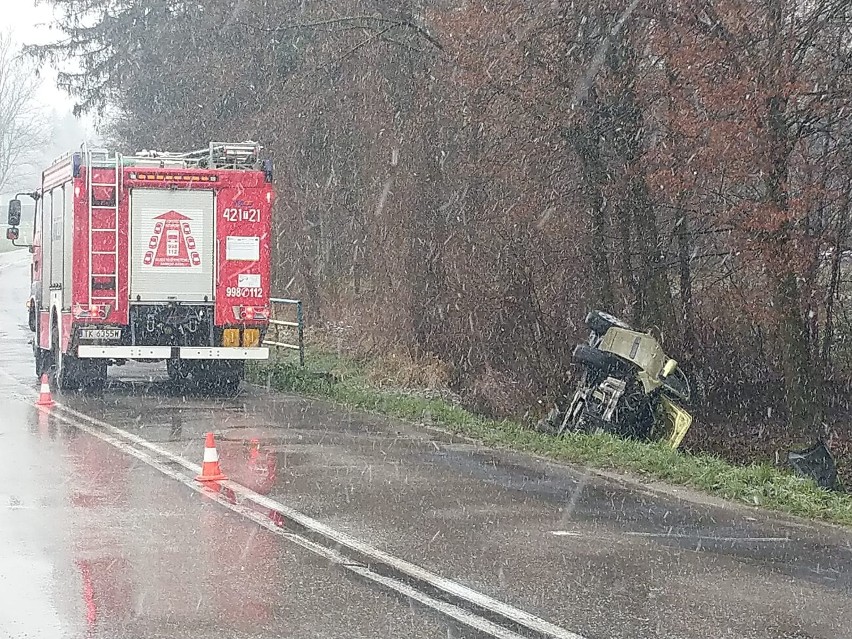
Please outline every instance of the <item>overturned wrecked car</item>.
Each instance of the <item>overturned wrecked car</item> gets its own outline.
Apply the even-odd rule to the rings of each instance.
[[[576,346],[571,359],[578,368],[578,380],[573,396],[551,412],[543,425],[545,429],[560,436],[569,432],[607,432],[618,436],[649,441],[664,441],[674,449],[680,445],[693,420],[693,416],[682,407],[690,401],[690,382],[675,360],[668,357],[657,340],[650,334],[634,330],[625,322],[603,311],[591,311],[585,320],[590,332],[588,343]]]

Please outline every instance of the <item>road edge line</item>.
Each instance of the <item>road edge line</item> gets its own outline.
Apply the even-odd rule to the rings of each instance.
[[[380,550],[345,533],[336,530],[292,508],[232,481],[223,481],[219,484],[228,488],[243,498],[257,505],[277,512],[306,529],[334,543],[387,566],[408,577],[427,584],[456,598],[490,612],[518,625],[555,639],[587,639],[581,635],[569,631],[541,618],[432,572],[422,567]],[[55,407],[73,416],[112,433],[119,438],[145,448],[194,473],[200,473],[200,466],[155,444],[111,424],[77,411],[58,402]]]
[[[85,424],[60,413],[41,408],[36,409],[46,414],[105,442],[121,452],[131,456],[170,478],[269,531],[359,577],[416,602],[475,630],[499,639],[528,639],[523,636],[495,623],[488,619],[454,604],[434,598],[408,584],[376,572],[365,566],[354,565],[343,555],[333,549],[325,547],[278,526],[256,511],[229,500],[220,493],[213,493],[190,476],[170,468],[150,454],[115,436],[102,432],[99,426]],[[233,482],[218,482],[223,486]],[[66,407],[63,412],[71,411]]]

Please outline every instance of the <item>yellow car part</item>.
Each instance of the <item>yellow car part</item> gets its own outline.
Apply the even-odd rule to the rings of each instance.
[[[673,450],[678,448],[691,425],[693,421],[692,415],[679,406],[664,396],[660,398],[660,410],[662,414],[660,415],[666,426],[666,431],[663,435],[662,440],[666,442]]]

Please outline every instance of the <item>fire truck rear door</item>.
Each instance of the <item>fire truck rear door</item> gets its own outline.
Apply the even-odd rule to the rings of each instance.
[[[165,302],[169,301],[200,302],[213,300],[215,247],[214,241],[215,199],[213,190],[163,189],[136,189],[131,192],[130,199],[131,235],[130,302]]]

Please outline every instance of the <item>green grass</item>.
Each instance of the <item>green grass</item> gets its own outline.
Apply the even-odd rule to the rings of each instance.
[[[329,399],[351,408],[431,425],[478,440],[489,446],[530,453],[552,459],[580,464],[593,468],[634,473],[646,478],[694,488],[725,499],[783,512],[802,517],[852,526],[852,497],[820,489],[814,482],[767,464],[737,466],[712,455],[695,455],[673,451],[663,445],[624,440],[604,434],[575,434],[559,438],[534,431],[515,421],[487,419],[449,402],[376,387],[368,382],[365,364],[328,353],[311,351],[304,368],[290,362],[278,360],[250,365],[249,380],[278,389],[317,398]]]

